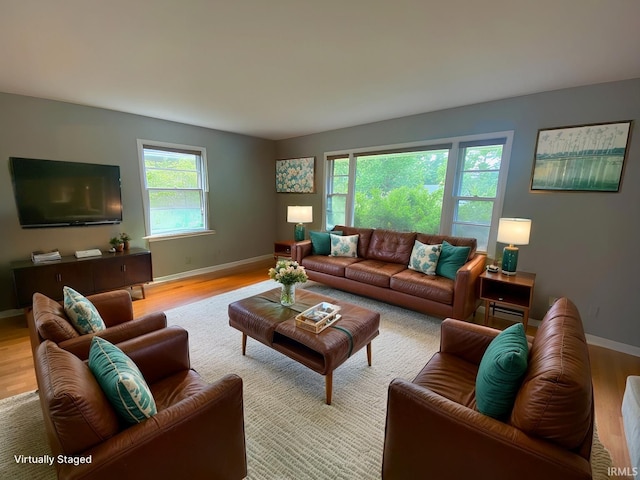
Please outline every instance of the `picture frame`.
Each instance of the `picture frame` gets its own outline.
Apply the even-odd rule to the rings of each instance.
[[[614,122],[542,129],[538,130],[530,187],[530,191],[613,192],[619,192],[630,140],[633,121]]]
[[[276,174],[275,176],[277,193],[315,193],[315,157],[303,157],[300,158],[276,160]]]

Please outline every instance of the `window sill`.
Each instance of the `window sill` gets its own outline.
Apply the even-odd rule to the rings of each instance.
[[[146,236],[142,238],[150,242],[150,243],[159,241],[172,240],[192,237],[208,235],[212,235],[216,234],[216,230],[207,230],[201,231],[188,232],[176,234],[154,235]]]

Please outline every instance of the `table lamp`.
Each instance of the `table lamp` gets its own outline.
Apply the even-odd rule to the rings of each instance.
[[[529,242],[531,223],[531,219],[515,218],[500,218],[497,239],[498,242],[509,244],[503,249],[502,273],[506,275],[515,275],[516,273],[519,249],[514,245],[527,245]]]
[[[288,206],[287,217],[287,223],[296,223],[294,230],[294,241],[302,241],[305,237],[305,228],[303,224],[312,222],[313,218],[312,210],[312,206]]]

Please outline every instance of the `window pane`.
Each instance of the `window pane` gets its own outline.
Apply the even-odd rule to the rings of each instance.
[[[410,152],[363,156],[357,156],[355,190],[354,227],[385,228],[403,231],[418,231],[428,233],[438,233],[440,224],[448,150]]]
[[[326,228],[330,230],[336,225],[346,225],[346,196],[331,196],[327,198],[327,224]]]
[[[490,145],[492,146],[468,147],[465,150],[464,170],[499,170],[500,168],[502,155],[503,145]]]
[[[197,172],[178,171],[166,170],[147,170],[146,172],[147,184],[148,188],[155,188],[159,187],[170,188],[199,188],[199,176]]]
[[[348,157],[343,159],[337,159],[333,161],[334,163],[334,167],[333,174],[336,175],[348,175],[349,173],[349,161]]]
[[[341,176],[339,177],[334,177],[333,182],[333,193],[336,194],[347,194],[348,192],[348,177],[345,177]]]
[[[195,230],[204,228],[204,224],[203,211],[201,207],[201,197],[199,191],[149,191],[150,207],[150,214],[151,234],[159,234],[179,230]]]
[[[466,222],[486,225],[490,225],[492,217],[493,201],[481,201],[457,200],[456,219],[459,222]]]
[[[459,224],[453,223],[452,236],[468,237],[477,238],[477,249],[480,251],[485,251],[487,250],[490,227],[477,225]]]
[[[476,196],[481,197],[488,197],[492,198],[496,197],[499,172],[487,171],[483,172],[464,172],[462,175],[462,179],[459,196],[470,197]]]

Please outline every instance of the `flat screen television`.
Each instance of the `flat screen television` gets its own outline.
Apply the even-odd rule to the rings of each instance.
[[[10,164],[14,193],[20,224],[23,228],[77,226],[107,224],[116,224],[122,222],[122,212],[120,170],[119,166],[11,157]]]

